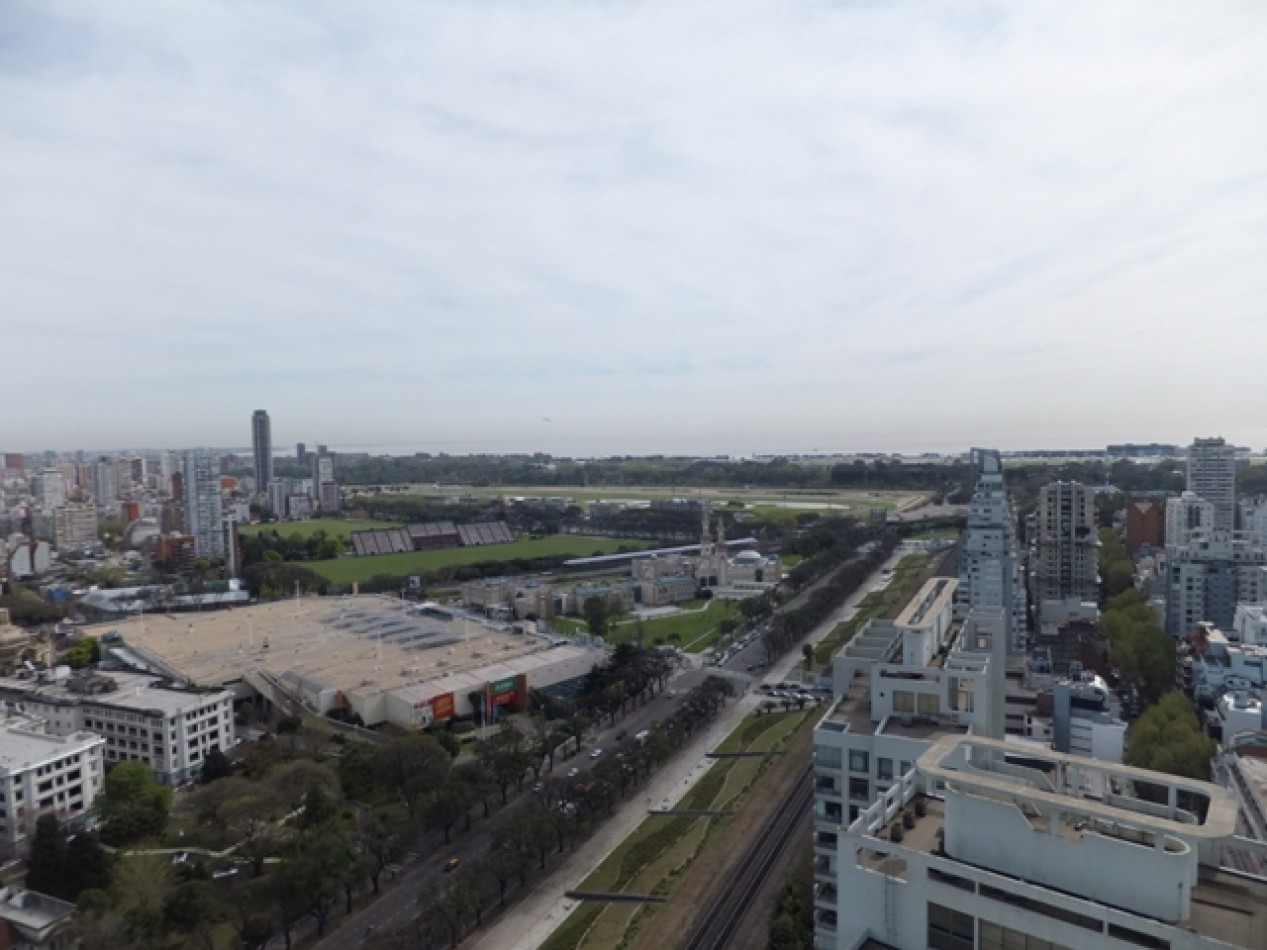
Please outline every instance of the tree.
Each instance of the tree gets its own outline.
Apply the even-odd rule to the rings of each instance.
[[[207,785],[219,779],[231,776],[233,772],[232,763],[219,747],[212,747],[205,757],[203,767],[200,774],[200,781],[202,785]]]
[[[1148,709],[1130,729],[1125,760],[1129,765],[1208,781],[1210,777],[1210,763],[1217,750],[1217,744],[1205,735],[1190,702],[1180,693],[1172,692]]]
[[[582,612],[590,634],[594,636],[606,636],[610,614],[610,608],[606,597],[595,595],[587,598],[583,603]]]
[[[79,832],[70,842],[67,848],[67,900],[75,900],[85,890],[109,890],[113,879],[113,857],[102,848],[98,835],[95,831]]]
[[[124,762],[116,765],[107,772],[102,790],[93,805],[102,821],[102,840],[113,846],[128,844],[147,836],[159,837],[165,832],[172,790],[155,783],[148,766],[140,762]]]
[[[75,899],[68,894],[70,889],[67,873],[67,845],[65,835],[59,821],[54,815],[46,814],[39,817],[33,839],[25,884],[27,889],[63,899]]]
[[[194,880],[180,885],[168,895],[163,905],[163,919],[166,926],[185,935],[189,944],[208,950],[214,950],[213,930],[216,923],[221,919],[222,911],[218,892],[209,881]]]

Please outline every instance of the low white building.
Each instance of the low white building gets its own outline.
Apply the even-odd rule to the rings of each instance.
[[[7,859],[25,853],[39,817],[45,814],[53,814],[62,822],[73,826],[88,820],[93,802],[103,783],[103,738],[82,729],[60,735],[47,734],[45,723],[34,717],[8,713],[0,727],[0,853]]]
[[[1267,947],[1267,879],[1222,864],[1232,850],[1257,858],[1267,853],[1267,844],[1237,837],[1237,804],[1225,789],[1203,782],[975,737],[944,736],[848,827],[819,818],[815,834],[815,946],[820,950],[863,947],[998,948],[1171,948],[1175,950]]]
[[[203,691],[176,687],[161,678],[130,672],[86,672],[67,677],[32,676],[0,678],[0,697],[21,711],[45,719],[50,734],[67,735],[90,731],[104,738],[104,762],[141,761],[147,764],[160,784],[179,785],[199,774],[206,756],[213,747],[229,753],[234,744],[233,695],[225,690]]]
[[[0,920],[6,925],[8,942],[2,945],[20,950],[64,950],[78,945],[78,941],[72,929],[76,906],[48,895],[14,886],[0,887]]]

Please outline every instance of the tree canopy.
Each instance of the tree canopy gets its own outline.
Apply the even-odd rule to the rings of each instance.
[[[1125,761],[1132,766],[1209,781],[1211,760],[1217,751],[1217,744],[1205,735],[1190,702],[1181,693],[1173,692],[1166,695],[1148,709],[1130,729]]]

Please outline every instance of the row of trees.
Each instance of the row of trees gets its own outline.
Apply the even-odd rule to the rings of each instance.
[[[336,536],[330,536],[321,528],[306,537],[296,530],[284,536],[278,528],[240,535],[240,546],[243,566],[247,566],[265,561],[286,562],[325,560],[337,558],[346,548],[344,541]]]
[[[899,542],[895,535],[887,534],[862,557],[844,561],[827,582],[813,591],[801,606],[774,614],[762,634],[762,643],[770,659],[783,655],[808,634],[862,584],[890,555]]]
[[[586,775],[544,779],[525,808],[505,815],[492,829],[488,853],[464,865],[451,877],[433,882],[419,894],[419,915],[410,925],[384,939],[383,946],[422,950],[456,946],[492,909],[503,905],[513,886],[526,887],[534,874],[546,871],[551,855],[559,855],[586,838],[611,811],[693,735],[713,721],[734,691],[728,680],[712,676],[689,693],[671,715],[651,729],[646,740],[600,760]]]
[[[1101,528],[1098,533],[1101,546],[1098,554],[1100,574],[1105,598],[1110,600],[1133,586],[1134,570],[1134,563],[1124,544],[1115,531],[1110,528]]]

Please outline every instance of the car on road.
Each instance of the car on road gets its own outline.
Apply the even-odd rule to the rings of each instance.
[[[623,741],[627,736],[627,730],[622,729],[616,734],[615,739],[617,741]]]
[[[453,856],[447,860],[444,870],[446,874],[453,871],[460,865],[460,858]]]
[[[603,751],[600,747],[596,747],[590,752],[589,757],[592,759],[597,759],[601,756]]]
[[[567,774],[569,778],[574,778],[580,775],[580,769],[576,767],[571,767]]]

